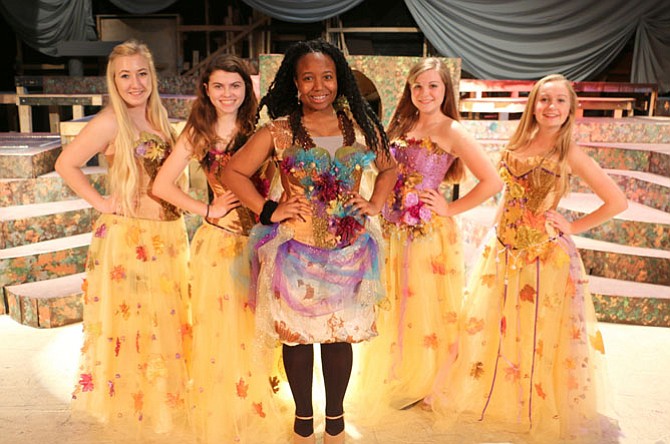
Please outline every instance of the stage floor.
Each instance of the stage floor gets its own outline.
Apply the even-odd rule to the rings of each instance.
[[[52,329],[37,329],[21,325],[5,315],[0,317],[0,424],[0,443],[24,444],[39,442],[78,444],[134,443],[138,442],[122,432],[105,431],[98,424],[72,419],[68,408],[69,396],[74,381],[81,338],[81,323]],[[650,327],[619,324],[601,324],[608,357],[609,374],[619,421],[624,436],[615,442],[630,444],[670,444],[670,351],[670,328]],[[348,425],[347,443],[378,444],[477,443],[468,436],[432,432],[429,414],[417,407],[398,412],[374,429],[357,427],[353,418]],[[497,436],[486,440],[486,444],[503,443],[525,443],[524,437]],[[171,436],[166,442],[177,444],[192,443],[190,439]],[[145,439],[143,443],[159,442]]]

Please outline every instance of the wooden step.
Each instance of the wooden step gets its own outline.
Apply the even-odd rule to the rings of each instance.
[[[0,179],[0,212],[2,207],[61,201],[71,199],[77,199],[78,197],[65,183],[61,177],[54,171],[33,178],[13,179]],[[96,167],[85,167],[81,169],[87,177],[94,188],[102,194],[106,194],[106,168]]]
[[[84,271],[86,256],[91,239],[91,233],[86,233],[73,236],[51,240],[0,250],[0,287],[4,287],[29,282],[33,282],[66,276]]]
[[[53,171],[55,162],[61,151],[60,139],[58,135],[45,133],[33,133],[19,136],[14,133],[6,133],[0,136],[0,178],[35,178],[49,172]]]
[[[7,301],[9,315],[16,321],[28,326],[44,328],[51,328],[81,321],[83,316],[82,287],[85,277],[85,272],[47,280],[5,287],[5,294]]]
[[[655,285],[601,277],[589,276],[589,288],[592,295],[599,321],[608,322],[670,327],[670,286]]]
[[[608,221],[581,234],[584,237],[638,247],[659,249],[670,251],[670,213],[655,209],[636,202],[629,201],[629,208]],[[591,213],[602,205],[602,200],[592,193],[570,193],[559,202],[559,211],[570,220],[581,218],[587,213]]]
[[[14,206],[4,208],[0,216],[0,248],[10,248],[33,243],[91,232],[94,220],[98,217],[98,213],[84,199],[78,199],[58,202]]]

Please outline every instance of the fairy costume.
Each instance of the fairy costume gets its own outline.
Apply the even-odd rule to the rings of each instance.
[[[183,218],[175,207],[152,196],[150,192],[153,181],[170,150],[169,146],[156,135],[142,132],[133,150],[139,179],[134,217],[103,213],[96,222],[86,264],[87,277],[84,283],[84,338],[78,383],[73,394],[73,406],[103,420],[125,420],[158,432],[169,432],[177,422],[185,424],[185,390],[188,382],[187,367],[191,328],[188,318],[188,294],[187,277],[188,241]]]
[[[500,165],[500,173],[505,184],[502,208],[495,227],[486,241],[471,279],[464,303],[458,361],[446,382],[433,396],[433,407],[447,419],[461,413],[495,427],[500,424],[506,430],[530,431],[544,442],[554,439],[573,439],[584,442],[600,433],[601,422],[598,412],[603,395],[601,375],[604,351],[602,336],[598,329],[581,259],[571,239],[554,230],[547,222],[546,212],[557,208],[565,178],[560,178],[559,162],[543,157],[518,158],[512,151],[504,151]]]
[[[303,194],[307,199],[313,211],[302,220],[292,219],[269,227],[257,226],[252,233],[252,281],[257,287],[252,289],[252,295],[255,299],[258,334],[270,345],[280,342],[290,345],[319,343],[360,342],[376,335],[375,305],[381,294],[379,281],[378,240],[364,218],[350,214],[347,200],[351,192],[358,191],[364,169],[374,161],[375,154],[356,140],[354,124],[341,110],[339,116],[342,136],[314,138],[315,147],[294,144],[289,118],[280,118],[267,124],[275,146],[273,158],[277,162],[283,188],[286,195]]]
[[[376,362],[391,362],[388,373],[390,404],[398,408],[410,405],[429,395],[440,365],[455,359],[457,336],[457,315],[462,301],[464,262],[459,230],[454,218],[435,215],[420,200],[419,193],[424,190],[437,190],[456,158],[427,138],[421,140],[401,138],[391,142],[390,149],[398,164],[398,179],[382,211],[384,235],[387,240],[385,279],[391,309],[380,313],[380,327],[387,338],[380,338],[380,344],[371,344],[365,360],[369,366]],[[377,356],[381,353],[390,353],[390,357]],[[385,349],[379,350],[383,340]]]
[[[252,344],[254,336],[254,315],[247,301],[248,291],[249,266],[239,259],[246,247],[249,231],[256,222],[256,215],[242,205],[227,213],[223,218],[207,218],[196,233],[191,243],[190,278],[193,324],[193,346],[191,372],[192,384],[188,399],[196,435],[204,442],[270,442],[268,434],[280,427],[269,423],[275,416],[271,414],[273,397],[278,385],[277,374],[269,375],[270,364],[252,360]],[[228,189],[221,181],[221,173],[233,154],[247,139],[239,135],[228,147],[213,146],[200,161],[214,196],[221,196]],[[256,174],[253,179],[260,193],[267,195],[268,182],[262,174]]]

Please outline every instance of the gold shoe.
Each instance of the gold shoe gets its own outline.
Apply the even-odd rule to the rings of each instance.
[[[345,441],[345,430],[342,430],[339,434],[335,435],[330,435],[328,432],[324,432],[324,437],[323,444],[343,444]],[[344,413],[336,417],[325,416],[326,420],[336,420],[340,419],[344,417]]]

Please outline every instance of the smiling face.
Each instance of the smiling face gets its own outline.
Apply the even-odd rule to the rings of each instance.
[[[295,83],[298,91],[299,97],[303,105],[303,110],[321,111],[330,108],[335,100],[337,95],[337,86],[336,67],[334,62],[329,56],[322,53],[317,52],[315,53],[308,53],[301,57],[298,62],[296,68]]]
[[[410,85],[411,97],[412,102],[419,111],[424,114],[431,114],[441,112],[441,107],[444,100],[446,87],[439,74],[436,70],[432,69],[419,74],[416,78]]]
[[[571,95],[565,83],[561,81],[551,81],[544,84],[539,88],[534,109],[534,116],[539,126],[550,128],[560,128],[569,117],[571,105]]]
[[[244,101],[246,92],[245,84],[243,79],[239,73],[221,70],[217,70],[211,73],[208,83],[205,84],[205,90],[218,115],[223,115],[236,113]]]
[[[121,56],[115,59],[114,64],[114,81],[120,96],[126,103],[129,108],[147,105],[146,104],[152,90],[152,86],[149,63],[146,58],[139,54],[127,56]]]

